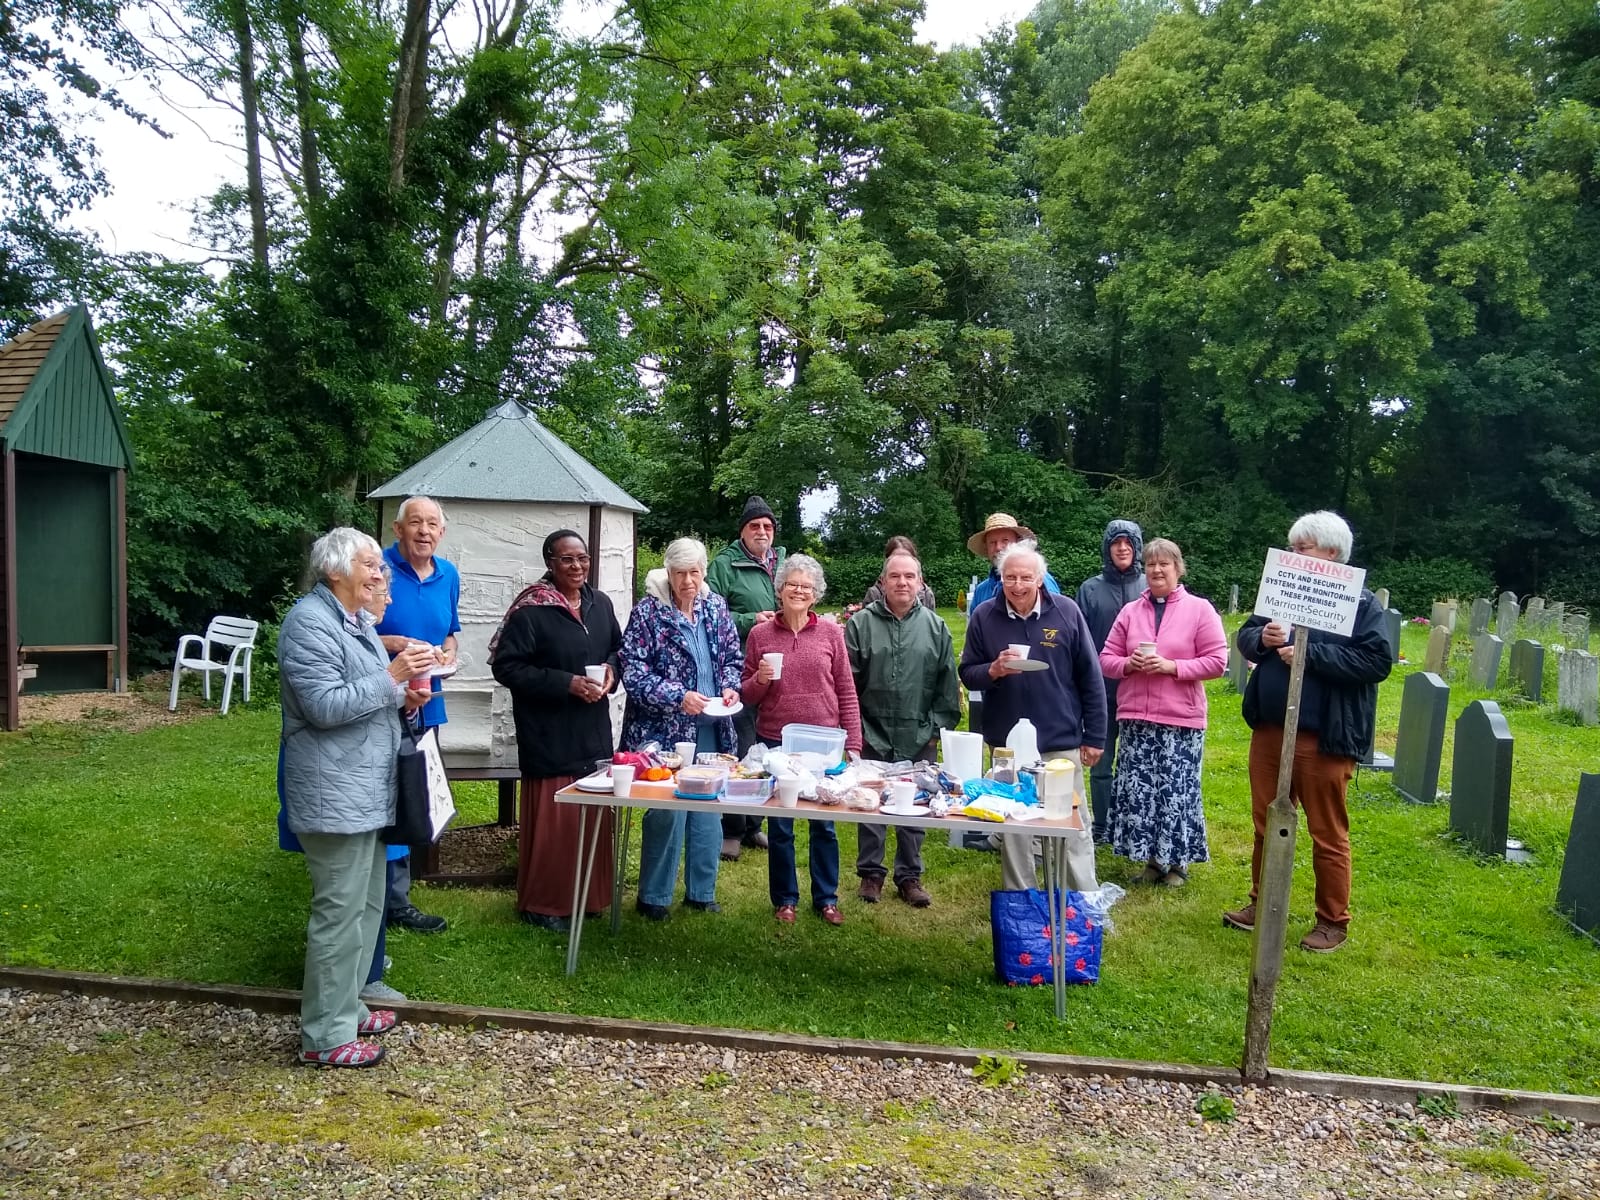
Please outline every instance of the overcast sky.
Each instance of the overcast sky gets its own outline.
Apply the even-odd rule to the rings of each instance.
[[[150,251],[177,257],[198,257],[200,252],[186,246],[190,205],[230,178],[243,184],[243,163],[235,114],[210,107],[202,97],[178,83],[167,83],[168,98],[154,97],[135,80],[119,85],[133,103],[151,113],[173,137],[165,140],[114,114],[88,127],[100,148],[113,192],[80,218],[80,224],[100,235],[112,252]],[[926,16],[919,30],[924,38],[942,47],[973,42],[990,28],[1015,21],[1034,8],[1034,0],[926,0]],[[602,6],[580,3],[580,25]]]

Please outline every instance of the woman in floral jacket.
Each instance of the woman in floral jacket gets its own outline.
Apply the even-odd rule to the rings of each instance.
[[[707,552],[701,541],[682,537],[666,547],[663,569],[648,573],[644,595],[635,606],[625,631],[621,652],[623,683],[627,696],[621,746],[633,750],[653,741],[667,750],[679,742],[694,741],[699,752],[733,752],[736,740],[732,718],[708,716],[703,709],[713,700],[738,703],[743,654],[735,623],[724,600],[706,587]],[[714,898],[722,838],[719,813],[648,810],[643,817],[638,911],[654,921],[669,917],[680,851],[684,854],[685,905],[703,911],[720,912]]]

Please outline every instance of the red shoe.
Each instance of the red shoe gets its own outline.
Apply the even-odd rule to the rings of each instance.
[[[826,904],[817,909],[820,917],[826,922],[835,927],[840,926],[844,923],[844,918],[836,904]]]
[[[379,1009],[370,1011],[368,1017],[358,1024],[358,1033],[365,1035],[380,1035],[387,1032],[395,1026],[398,1022],[397,1014],[391,1010]]]
[[[364,1068],[377,1065],[385,1055],[385,1048],[377,1043],[356,1040],[330,1049],[319,1051],[300,1050],[298,1060],[301,1064],[334,1067]]]
[[[797,917],[797,906],[792,904],[786,904],[778,907],[775,912],[775,919],[781,923],[794,924]]]

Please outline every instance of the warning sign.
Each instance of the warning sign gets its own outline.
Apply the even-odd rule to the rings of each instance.
[[[1349,636],[1353,631],[1365,577],[1365,569],[1275,548],[1269,550],[1253,612],[1280,623],[1302,625],[1309,628]]]

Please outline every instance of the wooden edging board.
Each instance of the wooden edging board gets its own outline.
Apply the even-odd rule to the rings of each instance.
[[[914,1058],[973,1067],[983,1054],[1003,1054],[1022,1063],[1030,1072],[1075,1077],[1105,1076],[1177,1082],[1200,1088],[1243,1083],[1239,1069],[1067,1055],[977,1049],[705,1027],[428,1002],[411,1001],[389,1005],[405,1020],[451,1026],[491,1027],[658,1044],[698,1044],[757,1053],[793,1052],[831,1056],[897,1060]],[[1452,1096],[1460,1109],[1491,1109],[1531,1117],[1547,1114],[1600,1125],[1600,1097],[1273,1069],[1265,1086],[1313,1095],[1396,1104],[1414,1103],[1421,1097]],[[300,993],[295,990],[102,975],[35,968],[0,966],[0,986],[56,994],[80,993],[130,1002],[169,1002],[222,1005],[276,1013],[293,1013],[299,1010]]]

